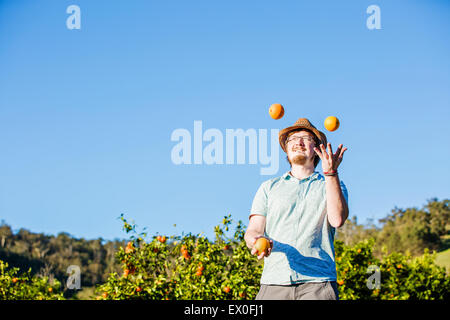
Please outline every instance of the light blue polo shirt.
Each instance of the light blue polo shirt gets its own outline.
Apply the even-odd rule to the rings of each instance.
[[[294,177],[287,171],[283,176],[270,179],[262,183],[257,191],[252,204],[250,215],[256,214],[266,216],[266,222],[265,235],[273,240],[274,246],[270,256],[264,258],[264,267],[260,282],[262,284],[288,285],[301,282],[313,282],[336,281],[336,271],[334,245],[335,228],[330,225],[327,218],[325,177],[316,171],[307,178],[300,180]],[[340,180],[340,185],[344,196],[348,204],[348,193],[344,183]]]

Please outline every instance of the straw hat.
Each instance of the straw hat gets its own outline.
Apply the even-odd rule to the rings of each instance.
[[[327,139],[325,134],[320,131],[316,129],[316,127],[312,125],[308,119],[304,118],[300,118],[293,124],[295,125],[282,129],[279,133],[279,142],[283,151],[287,153],[285,147],[285,141],[290,132],[299,130],[300,129],[305,129],[311,131],[326,148],[327,143]]]

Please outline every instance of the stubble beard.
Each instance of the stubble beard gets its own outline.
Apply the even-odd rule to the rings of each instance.
[[[300,155],[296,155],[290,159],[291,164],[302,165],[304,165],[307,161],[307,157],[303,155],[299,154]]]

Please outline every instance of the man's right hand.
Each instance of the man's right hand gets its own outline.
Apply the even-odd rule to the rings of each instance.
[[[250,216],[250,220],[244,238],[246,242],[248,248],[251,249],[251,255],[257,255],[258,259],[262,259],[265,255],[267,258],[270,254],[273,247],[273,241],[265,236],[265,238],[269,240],[270,246],[266,253],[262,251],[258,256],[256,248],[254,248],[257,239],[263,237],[264,233],[265,233],[266,217],[261,215],[256,214]]]
[[[273,247],[273,240],[263,236],[259,236],[254,239],[253,244],[251,251],[252,256],[253,255],[257,255],[257,256],[258,260],[259,260],[265,257],[269,257],[271,253],[271,251]],[[269,241],[269,245],[270,244],[268,249],[263,251],[258,255],[257,254],[258,252],[256,248],[254,246],[258,238],[265,238]]]

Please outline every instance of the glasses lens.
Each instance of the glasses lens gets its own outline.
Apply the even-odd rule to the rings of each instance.
[[[299,142],[301,139],[304,143],[304,141],[312,142],[313,140],[313,138],[309,136],[305,136],[299,137],[295,136],[290,138],[289,137],[288,142],[294,141],[295,142]]]

